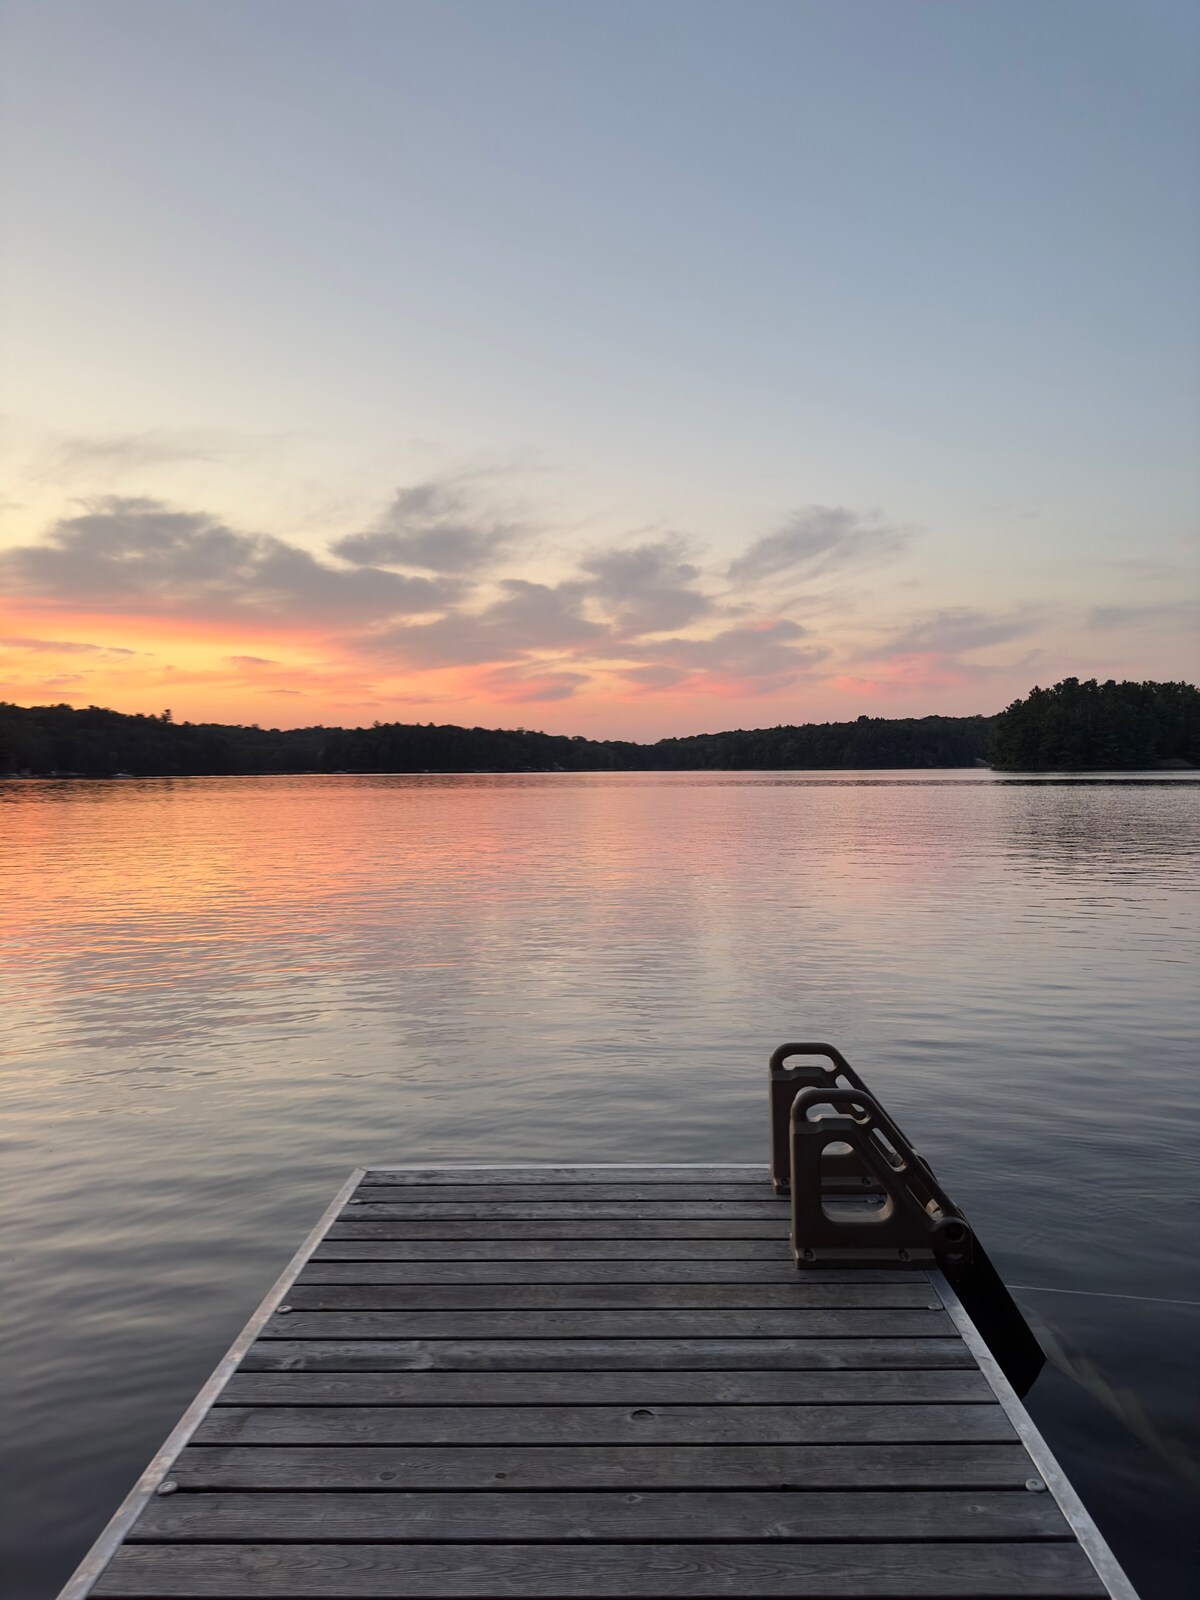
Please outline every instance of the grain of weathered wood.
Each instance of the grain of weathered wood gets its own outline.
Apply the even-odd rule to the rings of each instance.
[[[493,1259],[399,1261],[373,1254],[345,1260],[320,1250],[301,1274],[304,1283],[443,1284],[550,1284],[703,1283],[794,1284],[803,1280],[791,1260],[780,1260],[777,1245],[772,1260],[627,1260],[618,1256],[605,1260],[547,1259],[519,1261]],[[820,1269],[820,1284],[922,1284],[928,1293],[930,1287],[925,1274],[903,1269]],[[364,1252],[388,1249],[387,1245],[360,1245],[339,1247]]]
[[[722,1185],[718,1190],[704,1183],[676,1184],[621,1182],[588,1185],[582,1194],[580,1185],[571,1183],[532,1185],[519,1184],[466,1186],[462,1188],[373,1185],[364,1180],[350,1203],[383,1203],[411,1207],[415,1205],[454,1203],[506,1208],[520,1204],[593,1205],[615,1203],[693,1203],[708,1207],[711,1203],[750,1202],[756,1205],[772,1205],[785,1215],[790,1204],[786,1198],[775,1197],[762,1181]]]
[[[219,1407],[212,1410],[193,1436],[195,1444],[332,1445],[402,1444],[607,1445],[824,1443],[1007,1442],[1016,1437],[1003,1409],[995,1404],[935,1404],[827,1406],[636,1406],[310,1407]]]
[[[957,1544],[745,1544],[589,1545],[584,1560],[576,1544],[334,1545],[129,1545],[120,1551],[95,1592],[111,1597],[161,1597],[163,1593],[240,1600],[281,1594],[299,1600],[430,1598],[440,1600],[480,1600],[507,1597],[597,1600],[601,1597],[721,1597],[857,1597],[861,1600],[895,1600],[900,1597],[1018,1596],[1063,1599],[1104,1594],[1084,1554],[1073,1544],[1037,1542]]]
[[[188,1447],[172,1466],[171,1479],[187,1490],[338,1490],[421,1489],[446,1491],[602,1489],[632,1492],[679,1489],[1022,1489],[1030,1475],[1029,1456],[1016,1444],[918,1444],[783,1446],[647,1446],[510,1448],[470,1446],[372,1447]]]
[[[719,1218],[714,1220],[604,1218],[586,1217],[568,1220],[552,1217],[535,1221],[450,1218],[440,1219],[414,1218],[394,1207],[362,1207],[347,1209],[329,1232],[329,1239],[360,1239],[514,1241],[565,1239],[575,1241],[590,1239],[631,1240],[771,1239],[785,1249],[789,1225],[786,1215],[773,1221]]]
[[[383,1339],[625,1338],[630,1339],[694,1337],[698,1339],[786,1337],[946,1337],[954,1326],[944,1312],[922,1310],[814,1309],[790,1311],[600,1311],[314,1312],[300,1311],[272,1316],[264,1329],[262,1338]]]
[[[312,1260],[367,1260],[495,1263],[529,1261],[624,1261],[632,1265],[655,1262],[706,1263],[714,1266],[754,1262],[784,1267],[789,1274],[795,1269],[786,1257],[786,1243],[777,1235],[767,1238],[591,1238],[531,1239],[518,1230],[500,1238],[398,1239],[374,1236],[345,1238],[331,1234],[313,1254]]]
[[[318,1527],[323,1539],[339,1541],[506,1541],[518,1530],[521,1541],[703,1541],[746,1540],[794,1541],[929,1540],[950,1541],[1071,1539],[1069,1527],[1052,1498],[1022,1490],[1002,1492],[924,1491],[860,1492],[663,1492],[650,1494],[483,1492],[466,1495],[400,1492],[313,1494],[185,1494],[152,1500],[130,1535],[131,1542],[311,1541]]]
[[[261,1339],[246,1353],[242,1373],[303,1370],[330,1373],[386,1373],[390,1371],[471,1371],[475,1373],[519,1373],[523,1371],[634,1371],[647,1365],[657,1371],[712,1371],[760,1368],[767,1373],[782,1371],[878,1370],[950,1367],[976,1371],[973,1358],[960,1339],[348,1339]]]
[[[408,1201],[401,1204],[366,1198],[351,1201],[345,1215],[372,1218],[397,1216],[405,1220],[456,1220],[477,1219],[519,1222],[626,1219],[639,1220],[684,1220],[699,1221],[744,1220],[772,1222],[786,1230],[790,1221],[787,1203],[781,1199],[678,1201],[670,1200],[622,1201],[528,1202],[499,1205],[491,1201],[458,1199]]]
[[[362,1185],[416,1186],[513,1186],[608,1185],[625,1182],[662,1185],[701,1184],[709,1191],[715,1186],[743,1186],[748,1183],[769,1184],[770,1176],[767,1164],[732,1166],[683,1165],[674,1167],[632,1164],[624,1166],[507,1166],[485,1167],[456,1166],[370,1169],[364,1174]]]
[[[336,1372],[363,1371],[620,1371],[651,1367],[657,1370],[705,1370],[760,1368],[767,1373],[788,1370],[960,1368],[978,1370],[969,1352],[957,1338],[920,1338],[656,1340],[593,1339],[395,1340],[260,1340],[251,1348],[241,1364],[241,1371],[302,1370]]]
[[[650,1309],[689,1310],[933,1309],[941,1305],[928,1285],[911,1281],[878,1285],[828,1282],[823,1276],[794,1274],[786,1284],[649,1283],[537,1284],[482,1283],[425,1285],[376,1283],[368,1272],[366,1281],[325,1283],[304,1272],[288,1295],[289,1304],[297,1311],[395,1310],[399,1311],[614,1310]]]
[[[994,1403],[994,1396],[981,1372],[961,1369],[874,1371],[650,1371],[588,1372],[585,1378],[572,1371],[494,1372],[400,1372],[384,1373],[240,1372],[234,1375],[219,1398],[219,1405],[257,1406],[556,1405],[805,1405],[904,1404],[938,1402]]]

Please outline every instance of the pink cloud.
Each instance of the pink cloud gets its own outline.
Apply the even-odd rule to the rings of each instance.
[[[876,666],[870,676],[860,676],[849,673],[836,675],[829,680],[832,686],[842,692],[870,698],[888,698],[904,694],[912,690],[959,688],[965,687],[991,675],[990,669],[965,663],[943,653],[925,652],[900,656]]]
[[[570,698],[590,679],[587,673],[567,670],[512,666],[494,668],[473,678],[473,690],[485,699],[503,704],[558,701]]]

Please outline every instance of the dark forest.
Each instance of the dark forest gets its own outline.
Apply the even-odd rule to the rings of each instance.
[[[995,717],[860,718],[847,722],[788,725],[664,739],[651,744],[547,734],[522,728],[502,730],[428,724],[382,723],[355,729],[316,727],[287,730],[175,721],[170,712],[131,715],[97,707],[76,710],[64,704],[26,708],[0,703],[0,774],[34,776],[191,776],[318,772],[475,772],[665,770],[933,769],[990,764],[1004,770],[1109,770],[1200,765],[1200,691],[1185,683],[1103,683],[1069,678],[1049,689],[1036,688]]]

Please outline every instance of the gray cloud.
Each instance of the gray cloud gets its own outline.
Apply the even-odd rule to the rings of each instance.
[[[462,488],[452,483],[429,482],[398,490],[373,530],[344,537],[333,544],[331,553],[349,562],[385,566],[413,567],[440,573],[462,573],[478,571],[498,560],[523,530],[516,524],[501,522],[473,514]]]
[[[160,429],[118,434],[65,436],[44,451],[44,468],[57,477],[91,477],[136,471],[166,464],[191,461],[208,462],[246,458],[281,443],[287,436],[254,436],[216,429],[173,430]]]
[[[517,578],[502,581],[500,598],[479,612],[457,612],[429,623],[400,626],[369,633],[348,642],[352,647],[387,656],[408,666],[433,667],[519,660],[536,650],[591,650],[607,637],[608,630],[585,617],[582,610],[588,587],[573,580],[550,586]]]
[[[685,559],[686,545],[682,539],[669,538],[626,548],[614,548],[583,561],[580,565],[591,581],[591,592],[607,611],[622,634],[633,637],[681,628],[711,611],[712,601],[693,586],[701,576],[700,569]]]
[[[872,515],[864,515],[842,507],[811,506],[793,514],[782,528],[757,540],[729,565],[728,576],[732,582],[752,584],[785,576],[812,578],[855,564],[878,560],[897,552],[910,538],[910,531],[881,523]]]
[[[110,658],[124,658],[149,654],[122,647],[98,645],[84,642],[40,639],[29,637],[0,637],[0,647],[58,654],[84,654]]]
[[[750,695],[770,693],[796,682],[829,654],[823,646],[805,643],[807,630],[791,620],[778,620],[759,627],[743,626],[727,629],[707,639],[674,638],[644,646],[645,665],[624,669],[624,677],[650,690],[682,685],[704,692],[735,690]]]
[[[589,681],[589,675],[583,672],[553,668],[540,670],[536,667],[505,666],[494,669],[483,675],[481,682],[486,692],[498,699],[516,703],[561,701],[574,695],[577,690]]]
[[[914,623],[879,646],[863,653],[862,659],[869,660],[921,654],[954,655],[1028,636],[1040,626],[1041,616],[1028,613],[1004,616],[970,608],[948,608]]]
[[[636,685],[649,690],[667,689],[675,685],[687,676],[687,669],[661,664],[643,666],[622,669],[622,676]]]
[[[647,693],[681,685],[690,691],[764,694],[795,682],[827,656],[825,648],[810,642],[805,628],[787,619],[728,628],[707,639],[631,637],[629,631],[591,620],[584,606],[596,597],[597,567],[615,591],[627,583],[631,603],[637,599],[635,572],[649,571],[651,580],[665,568],[672,577],[679,565],[675,546],[644,558],[642,551],[618,552],[590,560],[588,577],[551,586],[514,579],[504,581],[502,597],[478,613],[454,613],[428,623],[403,624],[357,636],[350,647],[385,657],[408,668],[496,664],[481,682],[489,691],[513,699],[563,699],[574,693],[602,662]],[[561,659],[549,663],[533,658],[539,652],[553,652]],[[670,604],[658,596],[655,615],[665,615]],[[692,568],[679,581],[690,582]]]
[[[371,567],[342,568],[329,565],[309,552],[271,536],[238,532],[205,513],[176,511],[156,500],[108,496],[90,503],[82,514],[59,521],[41,544],[0,551],[0,575],[15,593],[72,602],[96,609],[192,613],[214,618],[272,617],[322,623],[379,618],[441,610],[462,591],[452,580],[404,576]]]
[[[1181,600],[1139,605],[1096,607],[1089,612],[1086,621],[1089,628],[1098,631],[1106,631],[1124,628],[1168,625],[1174,623],[1194,624],[1200,616],[1200,602]]]

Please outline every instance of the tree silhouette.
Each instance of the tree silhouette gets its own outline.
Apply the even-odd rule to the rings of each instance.
[[[991,742],[992,763],[1002,770],[1128,770],[1152,768],[1161,764],[1200,765],[1200,690],[1183,682],[1081,681],[1071,676],[1048,689],[1036,687],[994,719]]]

